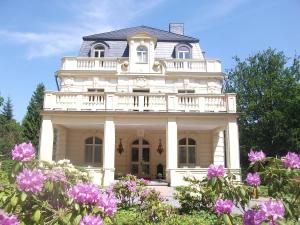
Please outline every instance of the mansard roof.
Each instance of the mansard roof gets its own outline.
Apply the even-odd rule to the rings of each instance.
[[[103,40],[107,41],[111,40],[118,41],[122,41],[127,40],[128,37],[134,35],[134,34],[143,32],[148,34],[157,38],[157,41],[168,42],[190,42],[195,43],[199,42],[199,40],[195,38],[183,35],[177,34],[171,32],[158,29],[146,26],[136,26],[138,27],[134,27],[117,30],[103,33],[95,34],[83,37],[83,40],[88,41],[92,41]]]

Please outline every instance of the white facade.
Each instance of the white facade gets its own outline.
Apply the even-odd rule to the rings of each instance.
[[[224,94],[222,88],[223,77],[220,60],[205,60],[198,41],[160,41],[160,37],[144,31],[136,32],[127,36],[126,40],[105,40],[83,41],[81,57],[63,57],[61,69],[56,73],[59,91],[48,91],[45,95],[40,144],[40,159],[49,160],[70,159],[73,164],[80,166],[87,167],[98,184],[109,185],[119,176],[131,173],[144,178],[156,179],[160,173],[172,186],[183,185],[183,176],[194,176],[200,179],[205,175],[210,164],[224,165],[228,169],[235,173],[240,172],[238,132],[235,94],[229,93]],[[118,54],[119,48],[128,48],[128,55],[120,57],[106,56],[112,54]]]

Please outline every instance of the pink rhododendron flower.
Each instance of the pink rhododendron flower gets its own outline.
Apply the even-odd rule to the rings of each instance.
[[[15,145],[13,149],[12,150],[12,158],[13,160],[22,161],[28,161],[34,158],[35,156],[35,152],[36,152],[34,148],[30,142],[28,143],[25,142],[18,145]]]
[[[54,169],[46,171],[45,174],[48,180],[52,181],[53,182],[61,182],[66,183],[67,181],[67,179],[64,171],[61,169],[54,168]]]
[[[278,219],[282,219],[284,216],[285,210],[284,206],[282,202],[278,200],[278,201],[270,199],[270,200],[262,202],[261,205],[261,210],[265,213],[267,218],[272,220],[275,221]]]
[[[16,216],[14,215],[9,215],[4,211],[0,209],[0,225],[19,225],[19,222]]]
[[[266,157],[265,153],[264,153],[261,151],[253,151],[252,148],[248,154],[248,158],[250,162],[252,162],[261,161],[265,159]]]
[[[261,225],[261,223],[267,219],[266,215],[264,214],[266,213],[261,210],[255,210],[251,209],[246,211],[243,217],[243,225]]]
[[[260,177],[258,173],[248,173],[247,176],[246,181],[249,185],[254,186],[259,186],[261,182]]]
[[[137,183],[135,181],[129,180],[128,181],[124,181],[126,182],[124,183],[128,190],[132,192],[135,192],[136,191]]]
[[[46,178],[42,171],[37,169],[35,169],[31,170],[26,168],[17,176],[16,180],[18,187],[19,190],[21,191],[30,192],[35,194],[41,192]]]
[[[69,189],[68,192],[69,197],[73,198],[75,202],[82,204],[96,204],[98,201],[100,194],[101,193],[99,188],[97,185],[88,183],[79,183]]]
[[[230,200],[226,200],[218,199],[215,204],[214,208],[215,212],[219,215],[224,214],[230,214],[232,212],[233,202]]]
[[[211,165],[210,165],[208,169],[208,171],[207,175],[209,178],[216,177],[220,177],[224,176],[225,172],[224,170],[224,166],[220,165],[219,166]]]
[[[150,181],[143,178],[141,178],[140,181],[144,183],[146,185],[150,184]]]
[[[286,156],[282,158],[283,163],[285,168],[287,168],[300,169],[300,155],[297,154],[292,152],[288,152]]]
[[[109,216],[113,216],[114,214],[117,210],[117,200],[115,194],[109,189],[107,190],[102,192],[101,196],[100,194],[99,196],[97,204],[99,208],[101,208],[105,214]]]
[[[87,215],[83,217],[80,222],[79,225],[103,225],[103,221],[101,217],[100,216],[92,215]]]

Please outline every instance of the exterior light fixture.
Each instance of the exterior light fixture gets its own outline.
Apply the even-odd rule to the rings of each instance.
[[[159,144],[157,150],[158,153],[161,154],[162,154],[163,150],[164,151],[161,141],[161,139],[159,139]]]
[[[117,150],[119,154],[123,154],[122,153],[124,150],[122,143],[122,139],[120,139],[119,146],[118,144]]]

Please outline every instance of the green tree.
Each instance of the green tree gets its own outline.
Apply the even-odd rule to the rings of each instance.
[[[13,108],[12,103],[10,98],[8,98],[8,100],[4,103],[3,108],[1,111],[0,118],[0,155],[4,158],[10,158],[10,154],[11,150],[16,143],[18,143],[22,142],[22,129],[20,124],[13,119]],[[0,104],[2,99],[4,98],[0,97]]]
[[[24,118],[22,123],[23,129],[23,136],[25,140],[30,141],[31,141],[34,146],[38,149],[39,142],[39,138],[41,123],[41,118],[40,114],[43,108],[44,93],[45,89],[45,88],[43,84],[38,84],[38,85],[35,91],[32,96],[29,104],[27,108],[27,112]]]
[[[300,85],[299,81],[300,75],[300,58],[296,56],[290,61],[283,53],[273,49],[268,49],[249,57],[243,61],[235,56],[235,66],[228,74],[228,78],[225,83],[227,92],[233,92],[237,93],[237,106],[240,113],[239,123],[240,135],[240,143],[242,160],[242,164],[246,166],[247,153],[251,147],[255,148],[262,149],[270,156],[285,154],[288,150],[299,152],[300,146]]]
[[[2,111],[2,115],[8,120],[12,120],[13,118],[13,105],[11,100],[9,96],[6,101],[4,103]]]

